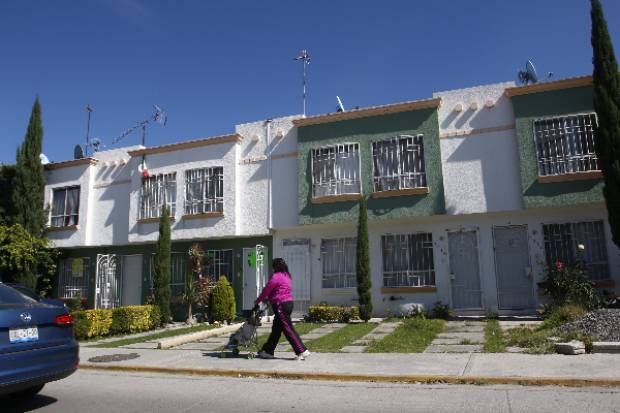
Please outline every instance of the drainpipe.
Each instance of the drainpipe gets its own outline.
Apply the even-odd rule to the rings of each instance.
[[[268,194],[267,207],[267,229],[271,234],[272,228],[272,174],[271,151],[270,147],[271,133],[271,125],[272,119],[265,120],[266,128],[266,151],[268,166],[268,171],[267,190]]]

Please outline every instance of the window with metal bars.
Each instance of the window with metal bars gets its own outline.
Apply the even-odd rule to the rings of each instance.
[[[595,131],[597,124],[596,113],[586,113],[538,120],[534,121],[534,132],[539,176],[550,176],[600,170],[595,150]]]
[[[575,264],[578,256],[579,245],[583,245],[583,249],[582,256],[588,273],[588,277],[593,280],[609,279],[609,270],[603,221],[598,221],[580,222],[553,224],[543,224],[544,242],[547,265],[554,265],[559,261],[571,265]]]
[[[418,188],[427,186],[424,157],[423,135],[419,135],[413,136],[403,135],[381,141],[372,143],[373,167],[373,180],[375,192],[392,190]]]
[[[360,164],[359,143],[348,143],[325,147],[317,148],[312,150],[312,173],[313,195],[315,197],[349,194],[357,194],[361,193],[360,173]]]
[[[185,173],[185,214],[189,215],[213,212],[223,212],[223,167],[213,167],[207,168],[187,170]]]
[[[329,239],[323,239],[321,245],[322,277],[322,288],[353,288],[357,287],[356,269],[356,260],[357,238],[353,237]]]
[[[185,283],[187,274],[189,270],[188,267],[188,254],[181,252],[172,252],[170,258],[170,280],[171,296],[179,296],[183,294],[185,290]],[[151,254],[148,261],[149,287],[150,295],[154,294],[155,262],[155,254]]]
[[[404,234],[386,235],[382,236],[383,274],[383,287],[404,287],[435,286],[435,279],[433,245],[432,233],[416,233],[414,234]]]
[[[147,178],[143,178],[140,194],[140,219],[157,218],[161,216],[164,204],[168,206],[170,211],[170,216],[174,216],[176,207],[176,173],[163,174],[155,175]]]
[[[233,260],[233,249],[228,249],[226,250],[207,250],[206,255],[208,258],[204,273],[213,280],[217,280],[222,276],[226,276],[229,282],[232,284],[234,283]]]
[[[58,296],[61,298],[73,298],[80,296],[85,299],[88,297],[88,287],[90,260],[89,258],[66,258],[59,261],[58,272]]]
[[[79,221],[79,208],[80,186],[75,186],[73,187],[58,188],[53,190],[53,195],[50,225],[52,227],[63,227],[77,225]]]

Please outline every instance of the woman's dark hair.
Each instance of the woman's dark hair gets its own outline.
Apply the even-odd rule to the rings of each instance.
[[[283,258],[276,258],[272,260],[272,265],[274,273],[277,272],[282,272],[286,273],[290,276],[289,270],[287,265]]]

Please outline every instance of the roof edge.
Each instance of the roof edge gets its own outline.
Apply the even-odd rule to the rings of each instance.
[[[56,162],[45,164],[44,167],[45,170],[53,170],[84,165],[96,165],[99,161],[95,158],[89,157],[84,158],[76,159],[66,161]]]
[[[239,134],[235,133],[235,134],[224,135],[187,141],[140,149],[132,151],[128,151],[129,156],[133,157],[145,155],[156,154],[175,151],[189,149],[206,146],[227,143],[231,142],[236,143],[241,142],[244,138]]]
[[[506,88],[505,91],[506,96],[510,97],[556,90],[580,87],[592,85],[593,81],[592,76],[581,76],[554,81],[531,84],[531,85],[518,86],[510,88]]]
[[[348,111],[325,114],[293,120],[293,124],[298,127],[334,122],[367,117],[384,115],[421,109],[436,108],[440,106],[441,102],[441,97],[436,98],[398,103],[352,110]]]

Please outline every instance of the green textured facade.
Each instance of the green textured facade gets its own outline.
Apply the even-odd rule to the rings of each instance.
[[[88,296],[87,301],[89,309],[94,307],[96,278],[97,254],[112,254],[120,256],[139,255],[143,256],[142,273],[130,275],[142,286],[142,301],[145,302],[149,291],[151,272],[151,262],[150,258],[155,252],[155,243],[147,244],[116,246],[61,249],[61,258],[89,258],[89,265],[85,274],[88,278]],[[273,241],[271,236],[265,237],[257,237],[183,241],[172,241],[171,252],[187,254],[192,244],[197,243],[205,250],[233,250],[233,273],[228,276],[233,286],[238,309],[241,309],[240,305],[243,301],[243,248],[254,248],[258,243],[268,248],[265,268],[270,274],[273,249]]]
[[[334,122],[299,127],[298,133],[299,165],[298,187],[299,207],[299,225],[355,222],[358,214],[358,202],[354,200],[315,204],[312,200],[312,154],[312,149],[342,143],[359,143],[361,164],[361,181],[362,193],[368,197],[368,212],[370,220],[396,219],[445,214],[445,207],[439,138],[438,111],[433,108]],[[399,135],[416,135],[422,133],[424,141],[424,157],[426,170],[427,184],[430,190],[428,194],[402,196],[383,198],[372,198],[373,187],[372,142],[384,140]]]
[[[602,179],[586,180],[566,182],[542,183],[538,182],[538,173],[537,158],[534,137],[534,121],[543,118],[588,112],[593,112],[593,92],[591,87],[578,87],[569,89],[555,90],[516,96],[512,97],[516,124],[517,142],[520,160],[521,186],[524,208],[554,207],[581,204],[588,204],[604,202],[602,191],[603,185]]]

